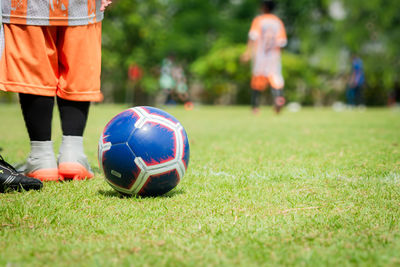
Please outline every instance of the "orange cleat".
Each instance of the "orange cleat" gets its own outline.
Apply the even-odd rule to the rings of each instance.
[[[191,102],[189,101],[184,104],[184,109],[188,111],[190,111],[194,109],[194,104]]]
[[[59,163],[58,171],[59,177],[61,181],[68,180],[84,180],[93,178],[94,176],[93,172],[92,172],[86,168],[81,164],[77,162],[62,162],[64,163]]]
[[[52,141],[31,141],[31,152],[28,157],[25,163],[18,168],[19,172],[24,174],[25,176],[37,179],[41,181],[58,181],[58,171],[57,164],[53,150],[53,145]]]
[[[94,175],[91,169],[87,158],[83,150],[83,136],[63,136],[62,143],[60,147],[58,159],[58,170],[59,176],[61,181],[68,180],[77,180],[75,181],[90,179],[94,177]]]
[[[58,181],[59,179],[58,169],[39,169],[34,171],[26,173],[26,176],[29,177],[37,179],[43,182],[54,181]]]

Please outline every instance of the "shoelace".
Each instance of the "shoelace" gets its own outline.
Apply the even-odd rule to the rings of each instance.
[[[6,162],[2,156],[1,154],[0,156],[0,164],[5,166],[6,167],[10,169],[14,172],[17,173],[16,169],[10,164]]]

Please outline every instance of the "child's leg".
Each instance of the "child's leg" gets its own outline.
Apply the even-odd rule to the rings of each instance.
[[[23,115],[30,139],[31,143],[31,151],[29,157],[28,155],[26,166],[24,166],[24,171],[27,176],[36,178],[45,181],[51,181],[58,180],[58,171],[51,139],[51,128],[54,103],[54,97],[25,94],[20,93],[20,103]]]
[[[88,101],[75,101],[67,100],[57,97],[57,102],[60,113],[61,123],[63,133],[63,137],[58,159],[59,163],[58,170],[61,179],[70,179],[79,180],[93,177],[93,172],[92,172],[84,151],[83,144],[83,135],[87,120],[90,104]]]
[[[258,112],[258,111],[260,104],[261,91],[257,90],[252,90],[251,101],[252,108],[254,112]]]
[[[274,99],[274,108],[277,114],[278,113],[279,113],[284,105],[286,101],[283,94],[283,89],[277,89],[271,88],[271,93]]]
[[[51,126],[53,113],[54,101],[54,97],[43,96],[37,95],[25,94],[19,93],[20,104],[28,133],[31,141],[51,141]]]
[[[59,153],[58,162],[58,170],[61,179],[70,179],[79,180],[94,177],[84,152],[83,145],[83,134],[87,119],[90,102],[97,102],[101,101],[103,97],[100,91],[101,53],[101,23],[94,24],[60,28],[57,46],[59,58],[58,64],[59,68],[59,75],[57,91],[58,101],[63,132],[63,138]]]
[[[86,125],[90,104],[90,102],[86,101],[75,101],[67,100],[57,97],[57,103],[60,113],[61,123],[63,135],[68,136],[83,136],[84,130]]]
[[[252,94],[251,98],[252,104],[252,109],[254,114],[258,114],[259,112],[260,101],[262,92],[263,91],[267,88],[269,84],[269,80],[268,77],[262,76],[253,76],[251,82]]]

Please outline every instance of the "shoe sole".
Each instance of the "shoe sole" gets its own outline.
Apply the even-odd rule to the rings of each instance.
[[[94,174],[88,171],[85,167],[78,163],[74,162],[65,162],[59,164],[58,173],[60,180],[63,181],[67,179],[76,180],[84,180],[93,178]]]
[[[29,173],[27,173],[26,176],[37,179],[43,182],[54,181],[58,181],[59,179],[58,169],[42,169]]]

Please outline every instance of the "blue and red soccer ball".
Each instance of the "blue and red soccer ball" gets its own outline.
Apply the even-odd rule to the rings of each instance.
[[[124,111],[117,115],[107,124],[99,141],[99,163],[104,172],[106,180],[114,189],[123,194],[131,195],[150,196],[155,196],[164,194],[175,188],[183,177],[188,167],[190,152],[188,138],[185,130],[177,119],[166,112],[156,108],[150,107],[135,107]]]

